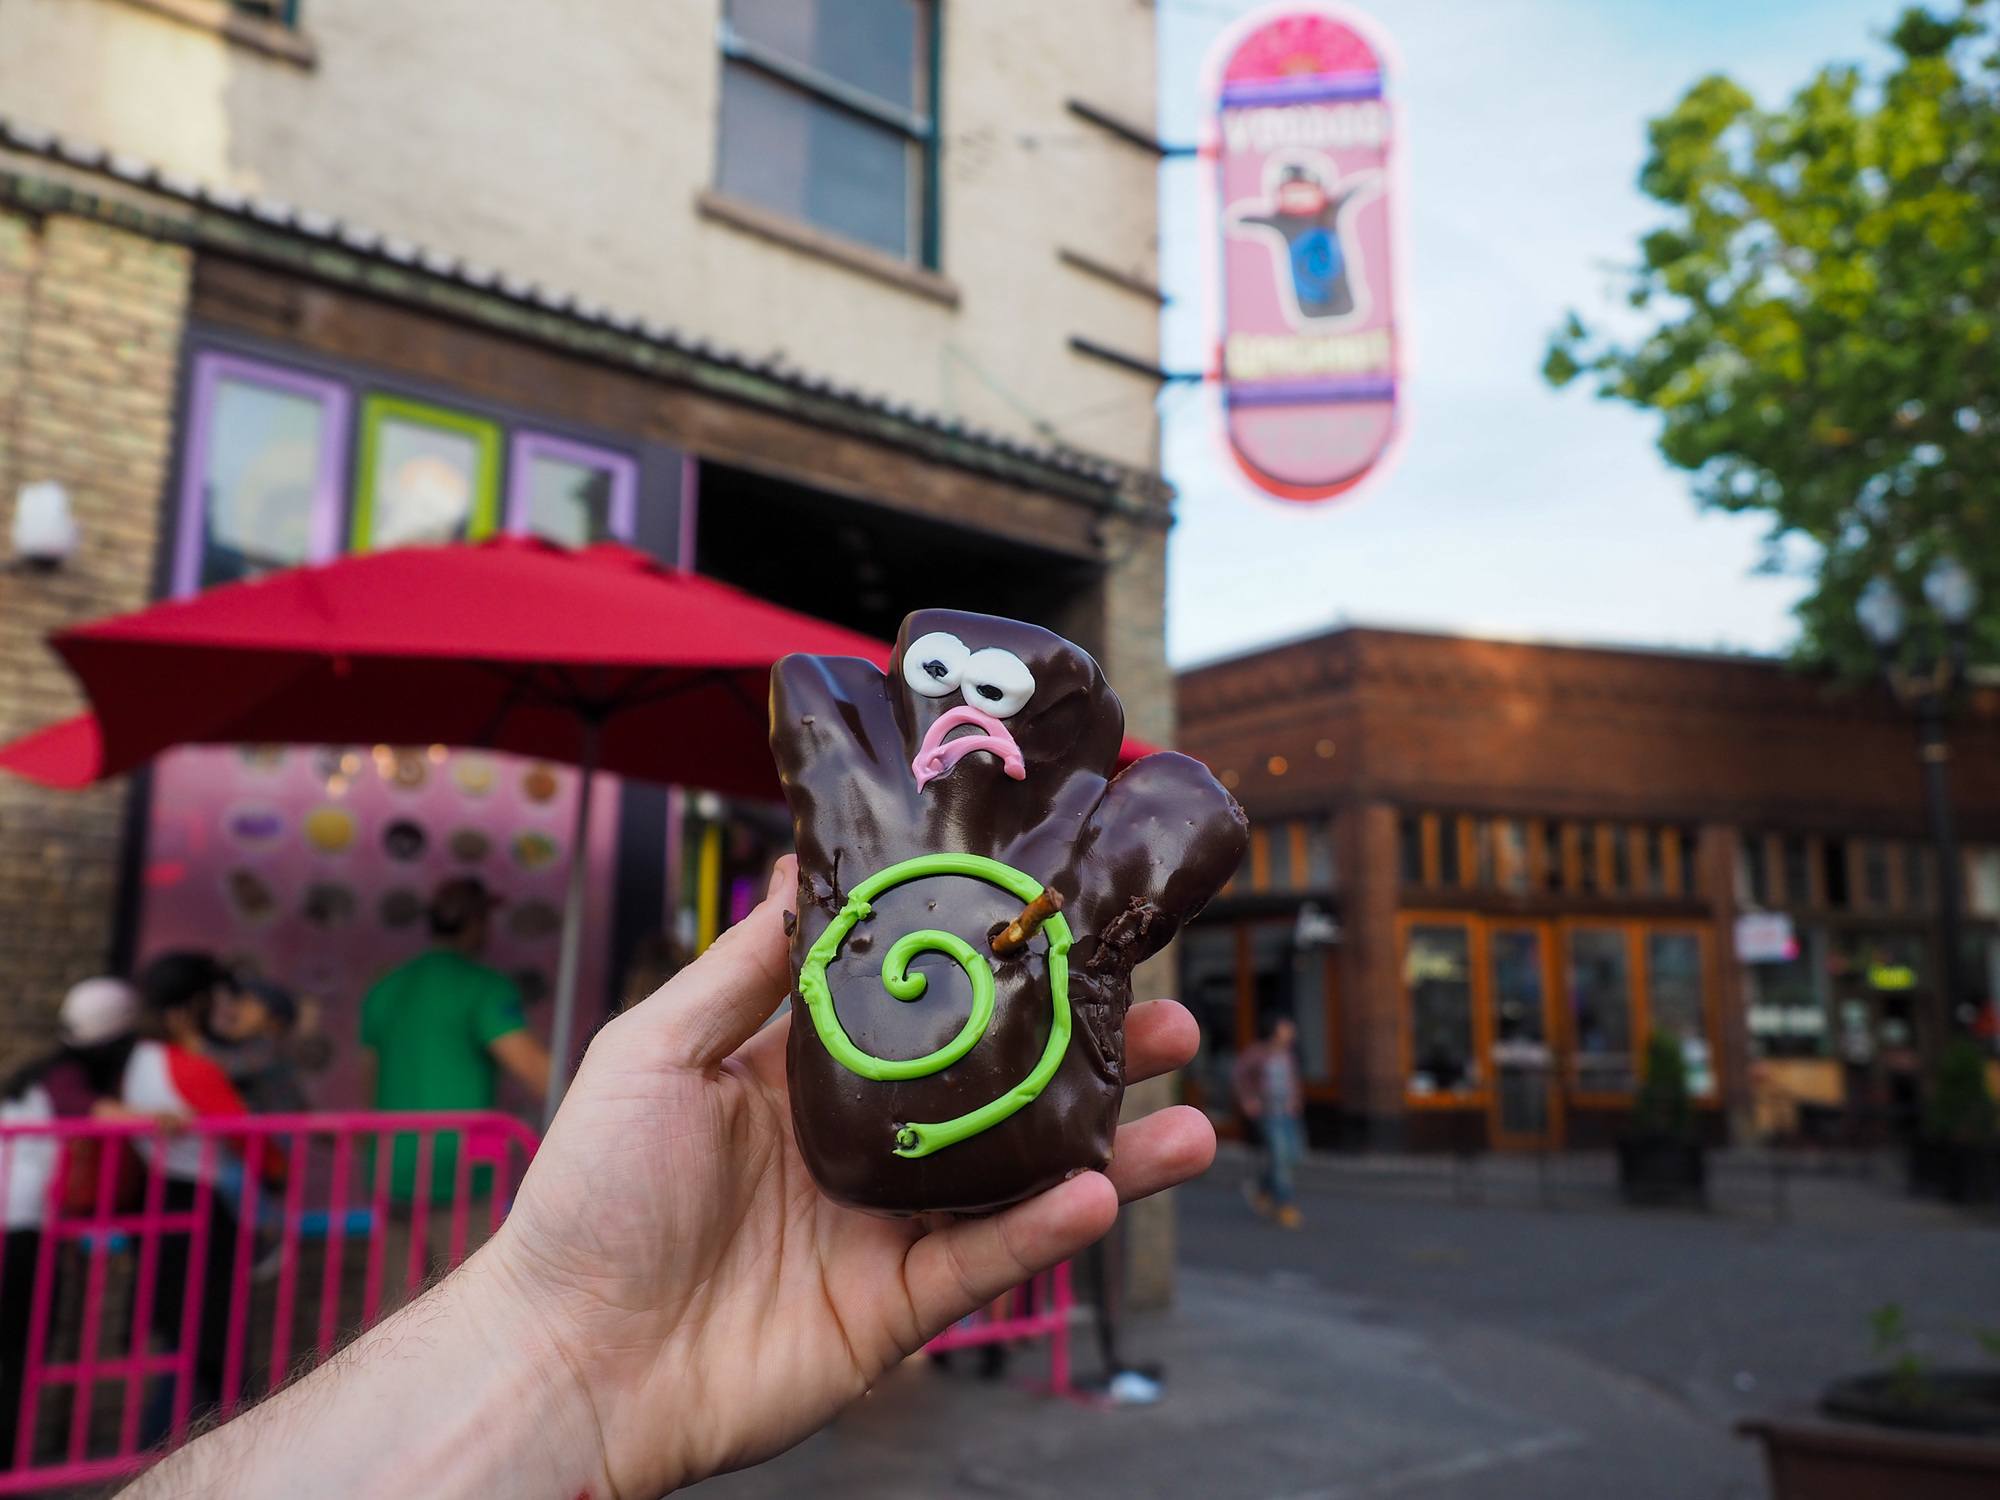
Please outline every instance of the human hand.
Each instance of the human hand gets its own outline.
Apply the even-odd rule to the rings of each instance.
[[[152,1111],[132,1108],[117,1100],[101,1099],[91,1104],[91,1118],[107,1121],[151,1124],[161,1133],[169,1136],[178,1135],[187,1129],[192,1122],[192,1117],[184,1112],[173,1110]]]
[[[1198,1175],[1213,1160],[1214,1132],[1200,1111],[1177,1106],[1121,1128],[1109,1173],[1085,1172],[993,1218],[938,1222],[873,1217],[836,1206],[816,1190],[794,1143],[784,1061],[789,1018],[759,1030],[790,986],[782,908],[797,882],[789,857],[774,871],[767,901],[649,1000],[611,1021],[595,1040],[500,1232],[474,1261],[496,1316],[529,1321],[559,1413],[544,1430],[589,1434],[599,1448],[590,1480],[619,1496],[651,1495],[774,1455],[808,1435],[934,1334],[1034,1273],[1077,1253],[1108,1231],[1119,1205]],[[1193,1018],[1174,1001],[1134,1005],[1126,1021],[1128,1075],[1134,1082],[1186,1064],[1198,1043]]]

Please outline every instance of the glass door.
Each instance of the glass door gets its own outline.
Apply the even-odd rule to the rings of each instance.
[[[1550,1038],[1548,964],[1550,945],[1548,929],[1538,924],[1513,925],[1493,924],[1486,933],[1486,975],[1492,1019],[1492,1062],[1495,1079],[1491,1123],[1495,1146],[1531,1149],[1554,1146],[1560,1142],[1561,1116],[1559,1079]]]

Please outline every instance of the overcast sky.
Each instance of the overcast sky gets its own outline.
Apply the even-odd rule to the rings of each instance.
[[[1409,348],[1403,399],[1407,438],[1392,469],[1328,505],[1290,509],[1256,496],[1221,452],[1213,387],[1170,387],[1163,396],[1165,468],[1182,493],[1170,554],[1169,651],[1180,665],[1346,622],[1585,641],[1782,651],[1792,641],[1797,579],[1756,575],[1761,522],[1697,512],[1685,477],[1659,460],[1647,416],[1598,402],[1580,387],[1554,393],[1538,375],[1547,335],[1570,305],[1588,314],[1604,307],[1612,265],[1630,261],[1637,236],[1659,216],[1634,187],[1646,121],[1704,72],[1726,70],[1765,102],[1781,99],[1829,59],[1882,60],[1880,37],[1902,6],[1875,0],[1378,0],[1364,8],[1395,42],[1402,66],[1391,85],[1403,108],[1408,278],[1401,295]],[[1164,362],[1174,370],[1200,367],[1206,306],[1196,165],[1172,161],[1163,169],[1162,274],[1169,295]],[[1200,62],[1212,38],[1254,4],[1222,0],[1159,0],[1162,138],[1179,143],[1198,136]]]

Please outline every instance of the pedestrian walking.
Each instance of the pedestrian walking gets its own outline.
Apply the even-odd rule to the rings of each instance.
[[[1261,1134],[1265,1168],[1260,1181],[1249,1186],[1250,1201],[1259,1214],[1290,1230],[1301,1227],[1302,1217],[1295,1200],[1294,1173],[1304,1151],[1302,1082],[1295,1055],[1296,1025],[1287,1014],[1268,1017],[1263,1038],[1240,1053],[1232,1077],[1239,1109]]]

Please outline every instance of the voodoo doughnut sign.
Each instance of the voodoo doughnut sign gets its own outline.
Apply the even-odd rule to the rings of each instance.
[[[1218,369],[1227,443],[1238,466],[1261,491],[1284,501],[1318,502],[1352,489],[1381,461],[1398,431],[1398,332],[1393,231],[1395,122],[1381,52],[1356,15],[1336,8],[1282,5],[1255,13],[1223,36],[1210,56],[1211,122],[1204,154],[1213,160],[1219,267]]]
[[[1241,809],[1198,761],[1162,752],[1111,776],[1123,734],[1123,709],[1094,660],[1041,627],[988,616],[933,610],[906,619],[887,673],[857,658],[787,657],[772,672],[772,746],[793,817],[799,862],[798,917],[792,940],[795,1009],[787,1056],[795,1134],[809,1170],[829,1197],[879,1213],[984,1212],[1108,1163],[1124,1084],[1124,1025],[1134,965],[1157,952],[1233,873],[1248,839]]]

